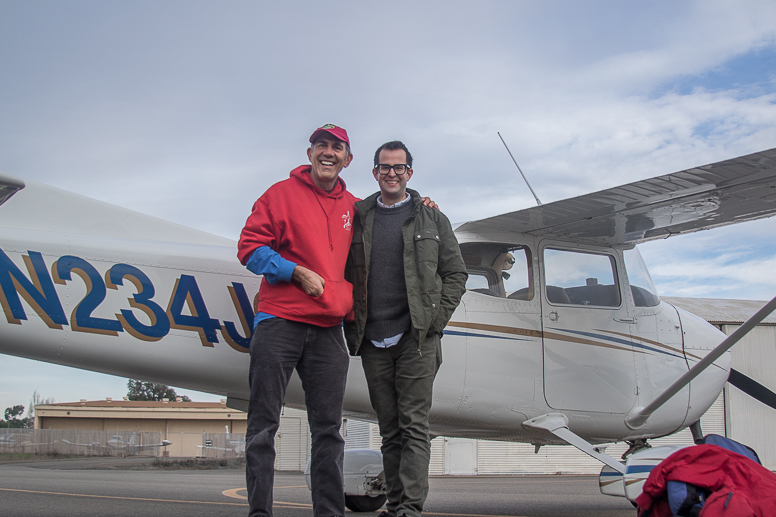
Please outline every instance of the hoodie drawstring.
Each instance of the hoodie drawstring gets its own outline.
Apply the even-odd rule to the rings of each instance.
[[[315,197],[318,203],[325,215],[327,220],[327,224],[328,238],[330,248],[330,252],[334,250],[333,242],[332,238],[330,220],[330,216],[336,206],[336,201],[332,206],[329,212],[326,212],[325,208],[321,202],[320,197],[316,195]]]

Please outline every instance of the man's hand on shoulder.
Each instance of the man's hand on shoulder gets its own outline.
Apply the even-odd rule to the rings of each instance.
[[[299,283],[305,293],[314,297],[318,297],[322,295],[324,290],[325,280],[318,274],[302,266],[296,265],[292,274],[292,281]]]
[[[439,210],[439,206],[432,200],[428,197],[422,197],[421,199],[423,203],[424,206],[426,206]]]

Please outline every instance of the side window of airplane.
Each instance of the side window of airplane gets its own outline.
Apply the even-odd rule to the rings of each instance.
[[[529,267],[529,254],[527,248],[511,248],[502,257],[501,280],[503,284],[504,295],[509,299],[524,300],[531,300],[533,297],[533,290],[531,287],[531,273]]]
[[[467,291],[471,291],[492,296],[498,296],[497,291],[490,286],[495,283],[495,282],[487,272],[481,270],[469,269],[468,272],[469,275],[466,284]]]
[[[550,303],[574,305],[608,307],[618,307],[621,301],[618,284],[616,280],[614,257],[609,255],[547,248],[544,252],[544,265],[546,292],[547,299]]]
[[[530,262],[530,253],[526,248],[515,246],[492,244],[463,244],[461,248],[469,276],[466,285],[467,290],[483,295],[520,300],[530,300],[534,297],[531,283]]]
[[[625,266],[633,297],[636,307],[651,307],[659,305],[660,301],[657,291],[652,281],[651,277],[638,249],[634,248],[623,252]]]

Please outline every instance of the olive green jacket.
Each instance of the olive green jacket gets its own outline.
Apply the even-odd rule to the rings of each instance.
[[[438,210],[424,206],[418,193],[411,189],[406,189],[413,199],[414,205],[412,213],[402,228],[404,244],[404,272],[412,327],[418,334],[418,343],[422,343],[429,333],[442,333],[465,291],[465,284],[468,277],[456,238],[447,217]],[[367,283],[371,257],[372,235],[376,202],[381,192],[378,192],[355,204],[356,211],[353,223],[353,236],[345,273],[346,279],[353,284],[354,320],[344,324],[345,335],[351,355],[357,355],[364,336],[367,317]]]

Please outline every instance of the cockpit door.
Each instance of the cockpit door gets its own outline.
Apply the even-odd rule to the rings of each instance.
[[[636,387],[633,349],[629,326],[635,323],[622,294],[618,270],[621,262],[615,249],[589,248],[545,241],[540,245],[544,375],[544,391],[547,404],[554,409],[625,413],[632,408],[636,400]]]
[[[466,321],[452,322],[445,331],[445,336],[463,334],[466,338],[466,364],[454,370],[457,377],[466,379],[458,417],[466,422],[487,422],[492,426],[503,426],[506,430],[527,419],[522,408],[536,403],[536,399],[541,397],[542,359],[541,350],[540,307],[536,289],[534,255],[528,245],[493,243],[471,243],[460,246],[469,272],[466,292],[460,306],[465,308]]]

